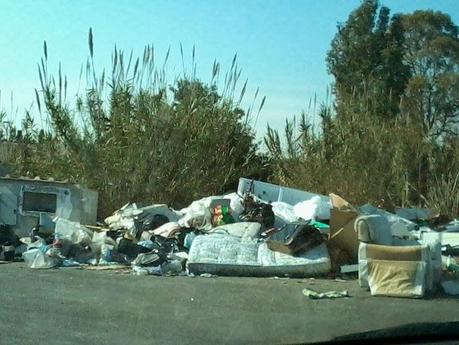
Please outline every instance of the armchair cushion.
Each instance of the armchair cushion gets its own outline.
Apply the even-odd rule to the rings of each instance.
[[[422,297],[425,291],[432,288],[433,282],[430,252],[429,247],[425,245],[405,246],[390,246],[370,244],[361,242],[359,246],[359,284],[363,287],[369,288],[372,295],[381,295],[405,297]]]
[[[374,260],[366,260],[365,268],[366,267],[371,295],[376,296],[413,297],[423,297],[425,292],[426,287],[427,263],[422,261],[406,261]]]

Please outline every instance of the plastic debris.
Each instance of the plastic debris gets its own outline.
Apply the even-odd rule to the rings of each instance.
[[[184,247],[189,249],[190,248],[191,248],[192,243],[197,236],[194,232],[190,232],[185,236],[184,243]]]
[[[459,281],[451,280],[449,281],[447,281],[441,282],[441,285],[445,293],[449,295],[459,295]]]
[[[449,271],[455,272],[459,272],[459,266],[454,258],[450,256],[448,256],[446,262],[446,267],[448,270]]]
[[[333,299],[346,297],[350,297],[347,290],[339,291],[330,291],[319,293],[311,289],[305,288],[302,292],[304,296],[308,297],[311,299]]]
[[[80,263],[72,259],[66,259],[62,261],[62,266],[65,267],[80,267],[81,265]]]
[[[138,275],[156,275],[160,276],[163,274],[162,271],[161,266],[153,266],[145,267],[137,266],[133,266],[132,269],[133,274]]]
[[[179,260],[174,260],[170,262],[165,262],[162,266],[162,270],[163,274],[167,274],[172,275],[177,274],[183,271],[183,266],[181,261]]]
[[[304,220],[329,219],[330,219],[330,211],[332,207],[331,203],[323,201],[320,196],[315,196],[311,198],[311,199],[297,203],[293,208],[293,210],[296,216]]]
[[[147,265],[152,264],[156,264],[160,263],[160,257],[156,252],[152,251],[153,252],[145,253],[141,253],[132,261],[132,265],[137,266]]]
[[[293,254],[303,250],[311,249],[317,246],[323,242],[323,238],[319,230],[318,230],[313,226],[308,223],[302,222],[296,222],[285,225],[280,231],[274,233],[268,238],[267,242],[269,249],[283,253],[289,254]]]
[[[217,277],[219,276],[208,273],[202,273],[201,275],[200,273],[200,277],[207,278],[212,278]]]
[[[275,216],[271,204],[259,201],[251,194],[247,193],[244,197],[244,202],[243,200],[244,208],[244,212],[239,216],[240,220],[248,222],[257,222],[268,228],[273,226],[275,223]]]

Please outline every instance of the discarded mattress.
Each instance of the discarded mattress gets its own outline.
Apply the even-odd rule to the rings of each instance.
[[[238,223],[227,224],[213,228],[211,231],[213,233],[218,233],[227,234],[233,236],[245,238],[256,238],[261,228],[261,224],[256,222],[236,222]]]
[[[330,259],[324,243],[306,252],[294,256],[270,250],[266,243],[247,238],[243,238],[221,234],[196,236],[190,249],[187,266],[189,273],[198,274],[206,273],[230,276],[278,276],[307,277],[320,275],[328,273],[331,267]]]

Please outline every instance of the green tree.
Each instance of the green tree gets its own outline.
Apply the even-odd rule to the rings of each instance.
[[[408,76],[408,71],[401,61],[403,39],[402,28],[399,16],[390,17],[390,10],[386,7],[380,6],[377,0],[365,0],[357,9],[352,12],[344,25],[338,25],[338,32],[333,40],[327,56],[328,71],[335,77],[335,93],[338,103],[338,115],[341,103],[346,102],[357,94],[359,99],[363,94],[367,101],[367,110],[382,116],[393,116],[397,111],[398,104]]]
[[[406,15],[396,14],[389,18],[389,9],[379,6],[376,0],[365,0],[338,29],[327,57],[329,71],[334,77],[334,104],[329,108],[322,108],[319,113],[321,128],[315,132],[305,117],[287,122],[284,133],[269,128],[265,140],[273,164],[273,178],[276,182],[325,194],[332,192],[340,194],[355,205],[371,202],[379,205],[381,199],[393,205],[424,205],[450,216],[457,216],[459,208],[459,136],[457,132],[458,100],[457,28],[448,16],[439,12],[419,11]]]
[[[403,116],[410,121],[418,122],[422,124],[425,135],[435,138],[441,137],[448,133],[457,132],[457,125],[459,121],[459,45],[458,28],[447,14],[433,11],[416,11],[412,14],[403,15],[402,21],[404,34],[404,47],[403,62],[410,70],[411,77],[406,88],[402,104]]]

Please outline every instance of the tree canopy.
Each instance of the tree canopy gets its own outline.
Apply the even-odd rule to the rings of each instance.
[[[456,131],[459,119],[459,47],[458,28],[447,14],[428,10],[419,10],[409,14],[395,14],[391,16],[388,8],[380,5],[377,0],[364,0],[360,6],[350,14],[348,20],[343,24],[338,25],[338,30],[327,56],[328,69],[335,79],[334,87],[339,117],[341,104],[352,102],[354,98],[371,100],[365,110],[382,118],[398,118],[420,126],[426,136],[437,138]]]

